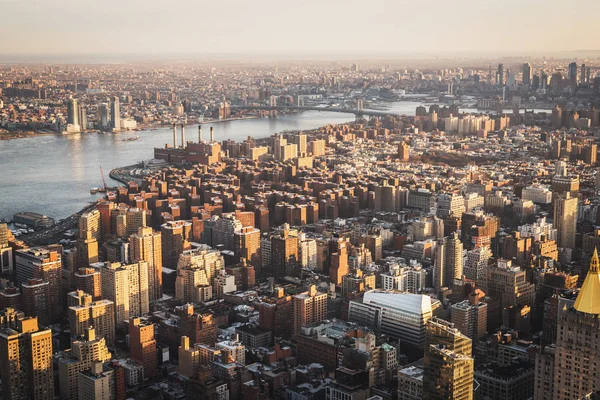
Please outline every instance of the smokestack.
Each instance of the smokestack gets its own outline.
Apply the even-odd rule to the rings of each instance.
[[[214,129],[211,125],[210,130],[210,141],[211,143],[214,142]]]
[[[198,142],[201,143],[202,143],[202,129],[200,124],[198,127]]]
[[[172,124],[173,132],[173,147],[176,148],[177,148],[177,139],[176,124],[174,123]]]
[[[184,124],[182,122],[181,127],[181,134],[182,148],[185,148],[186,143],[185,138]]]

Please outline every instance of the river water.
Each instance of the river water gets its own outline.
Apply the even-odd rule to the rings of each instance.
[[[164,128],[132,133],[110,134],[91,133],[67,135],[50,135],[0,141],[0,219],[11,219],[16,212],[29,211],[42,213],[58,220],[69,216],[100,196],[89,193],[91,187],[102,186],[100,167],[104,170],[109,186],[117,184],[107,176],[111,169],[136,163],[153,158],[153,149],[172,142],[172,128]],[[354,120],[354,115],[330,112],[308,111],[295,114],[282,115],[274,119],[247,119],[203,124],[203,138],[208,139],[210,126],[214,127],[216,141],[228,139],[241,141],[250,136],[261,138],[287,130],[307,130],[334,123],[342,123]],[[423,104],[416,101],[403,101],[389,104],[390,112],[414,116],[417,106]],[[197,141],[197,126],[187,126],[186,131],[186,140]],[[122,141],[131,135],[139,135],[140,139],[136,141]]]
[[[116,134],[89,133],[66,135],[50,135],[0,141],[0,218],[10,220],[15,213],[25,211],[42,213],[58,220],[69,216],[100,196],[90,194],[90,188],[102,186],[100,166],[103,170],[110,187],[117,184],[107,176],[111,169],[132,164],[153,158],[153,149],[172,142],[172,128]],[[331,112],[308,111],[296,114],[282,115],[274,119],[268,118],[236,120],[203,124],[204,140],[208,139],[210,126],[214,126],[215,140],[220,141],[227,139],[241,141],[250,136],[260,138],[287,130],[307,130],[334,123],[342,123],[354,120],[354,115]],[[197,126],[186,126],[186,140],[197,141],[198,135]],[[139,135],[140,139],[136,141],[125,141],[121,140],[134,135]],[[178,129],[178,142],[181,135]]]

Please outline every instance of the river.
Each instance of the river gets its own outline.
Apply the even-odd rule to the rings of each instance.
[[[163,128],[132,133],[110,134],[89,133],[66,135],[50,135],[0,141],[0,219],[11,219],[16,212],[27,211],[42,213],[58,220],[67,217],[102,195],[90,195],[90,188],[102,186],[100,167],[104,170],[109,186],[117,184],[107,176],[111,169],[136,163],[153,158],[153,149],[172,142],[172,128]],[[210,126],[214,127],[215,138],[218,142],[229,138],[240,142],[250,136],[261,138],[287,130],[307,130],[334,123],[342,123],[354,120],[354,115],[330,112],[308,111],[295,114],[282,115],[274,119],[247,119],[203,124],[203,136],[208,139]],[[423,104],[417,101],[403,101],[389,104],[389,110],[394,113],[414,115],[417,106]],[[185,139],[197,141],[197,126],[187,126]],[[132,135],[139,135],[140,139],[136,141],[122,141]]]
[[[65,135],[48,135],[0,141],[0,219],[10,220],[15,213],[25,211],[42,213],[58,220],[67,217],[101,196],[88,193],[91,187],[102,186],[100,167],[103,168],[109,186],[117,185],[107,176],[111,169],[153,158],[153,149],[172,142],[172,128],[116,134],[89,133]],[[296,114],[282,115],[274,119],[267,118],[236,120],[203,124],[203,138],[208,139],[210,126],[214,127],[215,138],[218,142],[229,138],[240,142],[250,136],[260,138],[287,130],[307,130],[334,123],[342,123],[354,120],[354,115],[330,112],[308,111]],[[186,126],[186,140],[197,141],[197,126]],[[139,135],[140,139],[136,141],[125,141],[121,140],[134,135]],[[178,142],[181,137],[178,130]]]

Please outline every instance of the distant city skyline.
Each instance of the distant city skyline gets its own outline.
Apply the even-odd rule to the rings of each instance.
[[[594,52],[598,47],[595,38],[600,31],[592,18],[600,11],[600,3],[593,0],[580,0],[576,7],[567,7],[558,1],[516,0],[478,2],[471,0],[459,0],[454,2],[430,1],[425,8],[421,2],[376,0],[368,3],[356,0],[304,1],[294,10],[272,0],[259,0],[252,2],[234,0],[223,3],[191,2],[127,1],[81,2],[74,0],[60,0],[50,3],[28,0],[0,0],[5,18],[0,28],[0,35],[11,39],[0,42],[0,57],[11,55],[47,55],[99,54],[124,56],[178,54],[261,57],[269,58],[277,55],[299,58],[303,56],[341,58],[357,56],[435,57],[469,55],[515,55],[571,52],[576,51]]]

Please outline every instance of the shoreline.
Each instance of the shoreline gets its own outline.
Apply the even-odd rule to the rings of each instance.
[[[149,131],[163,129],[167,129],[172,126],[169,124],[153,124],[151,125],[146,125],[133,129],[114,131],[104,131],[95,129],[78,132],[66,132],[62,133],[58,132],[50,132],[46,131],[42,132],[34,131],[17,131],[4,133],[0,133],[0,141],[22,139],[45,136],[68,136],[80,134],[88,134],[92,133],[101,134],[112,134],[131,133],[143,131]],[[246,117],[239,117],[223,119],[222,120],[196,121],[193,123],[186,124],[184,126],[199,125],[244,120],[248,119],[248,120],[264,118],[267,117],[255,116],[248,116]]]

